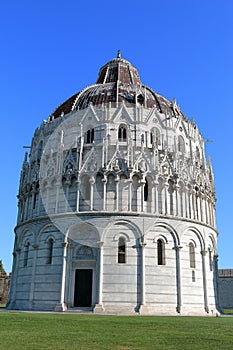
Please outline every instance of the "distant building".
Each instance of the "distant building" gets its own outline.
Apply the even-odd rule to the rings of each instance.
[[[233,269],[219,269],[218,272],[218,289],[219,301],[219,305],[222,310],[227,309],[233,309]]]
[[[21,174],[18,198],[18,217],[15,240],[12,284],[8,307],[12,309],[59,310],[87,308],[97,313],[130,313],[176,315],[211,315],[216,313],[217,255],[217,234],[215,222],[215,199],[214,178],[210,160],[206,162],[203,138],[196,124],[185,117],[175,100],[169,101],[141,82],[137,69],[129,62],[122,58],[119,51],[118,56],[103,66],[100,70],[97,82],[71,97],[57,108],[51,116],[35,131],[30,150],[30,157],[25,156]]]
[[[10,283],[11,275],[4,274],[6,275],[0,275],[0,304],[7,304],[9,291],[10,287]]]

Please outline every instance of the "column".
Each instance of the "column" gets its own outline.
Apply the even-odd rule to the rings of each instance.
[[[163,186],[162,201],[162,214],[167,214],[167,195],[168,185],[166,182]]]
[[[193,209],[192,193],[192,191],[189,187],[189,193],[188,191],[189,198],[190,212],[190,219],[193,219],[194,218]]]
[[[94,189],[95,179],[92,175],[91,178],[89,180],[90,186],[91,184],[90,193],[90,210],[93,211],[94,195]]]
[[[159,210],[158,195],[158,183],[159,182],[155,181],[154,191],[155,195],[155,211],[158,215]]]
[[[118,211],[119,211],[119,183],[120,179],[118,175],[117,174],[115,179],[116,187],[116,199],[115,206],[116,204],[115,210]]]
[[[80,195],[80,189],[81,179],[80,181],[79,176],[76,182],[77,186],[76,204],[76,211],[79,212]]]
[[[203,279],[203,283],[204,299],[204,307],[206,312],[209,313],[208,301],[207,290],[206,272],[206,264],[205,259],[207,251],[203,250],[201,251],[202,259],[202,263]]]
[[[103,312],[103,303],[102,299],[103,289],[103,246],[104,242],[100,242],[102,241],[98,242],[97,243],[99,247],[99,284],[98,297],[98,301],[94,308],[94,313],[98,313]]]
[[[128,190],[128,211],[130,211],[131,213],[132,209],[132,180],[131,178],[127,181],[129,181]]]
[[[208,200],[206,194],[205,196],[205,209],[206,223],[207,225],[209,223],[208,214],[208,209],[207,204]]]
[[[155,185],[153,182],[152,185],[151,192],[152,190],[151,197],[151,213],[155,213],[155,206],[156,196],[155,189]]]
[[[106,208],[106,194],[107,178],[105,174],[103,180],[102,178],[103,186],[103,209],[105,212]]]
[[[140,289],[141,293],[140,310],[141,312],[142,310],[142,306],[146,304],[145,281],[145,250],[146,244],[145,242],[141,242],[140,244],[141,248],[141,291]]]
[[[176,184],[173,184],[172,189],[172,193],[170,199],[170,201],[172,196],[172,212],[170,214],[174,216],[176,216],[177,212],[177,195]]]
[[[66,275],[67,255],[68,246],[68,242],[66,241],[62,244],[64,249],[63,252],[63,265],[62,272],[61,287],[60,302],[56,305],[55,310],[56,311],[64,311],[68,308],[67,307],[65,303],[65,293]]]
[[[180,187],[177,183],[176,188],[176,216],[180,216],[179,217],[181,216],[181,208],[180,193]]]
[[[195,221],[197,217],[196,214],[196,205],[195,196],[195,192],[196,191],[192,190],[192,197],[193,211],[193,218]]]
[[[30,286],[29,303],[29,308],[31,309],[33,305],[34,295],[35,278],[36,274],[37,254],[38,256],[38,246],[37,244],[33,244],[32,246],[34,249],[34,253],[32,269],[31,282]]]
[[[205,215],[204,204],[204,200],[203,195],[202,193],[200,197],[201,207],[201,221],[204,222],[205,222]]]
[[[176,309],[177,313],[180,313],[181,311],[182,302],[181,281],[181,274],[180,257],[180,251],[182,247],[183,246],[177,246],[175,247],[176,253],[176,275],[177,293],[177,305]]]

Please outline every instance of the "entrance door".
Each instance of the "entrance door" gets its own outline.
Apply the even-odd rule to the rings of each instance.
[[[77,269],[75,273],[75,284],[74,303],[74,307],[90,307],[92,304],[92,276],[93,272],[92,269]]]

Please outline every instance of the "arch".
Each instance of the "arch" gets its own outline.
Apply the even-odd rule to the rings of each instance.
[[[217,254],[217,247],[216,249],[217,245],[216,240],[214,236],[212,236],[214,235],[210,233],[208,236],[208,238],[210,241],[214,250],[214,253]]]
[[[37,235],[36,244],[39,245],[42,239],[41,238],[42,235],[46,235],[46,237],[44,240],[46,243],[50,237],[51,238],[55,241],[54,242],[58,239],[57,235],[59,234],[59,235],[61,234],[57,227],[53,225],[52,226],[50,222],[49,224],[44,225],[39,231]]]
[[[19,236],[18,234],[18,247],[16,248],[22,249],[24,246],[26,241],[30,241],[29,242],[31,246],[35,241],[35,238],[34,240],[36,233],[34,232],[32,233],[27,227],[26,230],[25,228]]]
[[[189,226],[191,227],[187,227],[181,235],[181,238],[183,238],[187,232],[191,232],[197,237],[200,244],[201,251],[205,249],[205,244],[203,236],[199,230],[198,231],[195,227]],[[195,242],[195,240],[192,241]],[[190,242],[190,239],[189,240]]]
[[[80,222],[75,224],[70,227],[69,228],[66,233],[64,242],[67,242],[68,238],[77,243],[84,246],[93,247],[95,248],[98,247],[98,242],[100,241],[100,237],[99,232],[96,227],[92,224],[88,222],[84,222]]]
[[[163,240],[166,244],[168,244],[168,240],[166,236],[160,233],[158,233],[158,234],[154,236],[153,242],[156,243],[159,239]]]
[[[130,221],[123,219],[125,220],[121,219],[123,220],[117,220],[114,222],[109,223],[106,227],[103,232],[102,239],[100,239],[104,242],[105,241],[105,237],[106,235],[111,229],[112,228],[117,225],[124,225],[130,229],[132,230],[132,232],[136,233],[135,238],[136,239],[141,239],[142,237],[142,233],[139,227],[134,223]],[[114,236],[116,240],[116,236],[117,237],[119,233],[118,234]],[[124,235],[129,238],[125,232]]]
[[[124,124],[120,124],[119,128],[118,129],[118,140],[122,142],[125,142],[127,139],[127,126]]]
[[[170,225],[164,222],[160,221],[155,221],[153,227],[153,229],[156,229],[156,227],[161,227],[166,229],[171,235],[173,239],[175,247],[180,246],[180,239],[178,234],[176,230]],[[150,231],[145,234],[145,236],[150,232]],[[169,243],[166,241],[165,239],[166,243]],[[165,236],[160,236],[163,237]]]

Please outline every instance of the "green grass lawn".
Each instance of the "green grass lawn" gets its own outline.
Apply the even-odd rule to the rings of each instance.
[[[215,349],[233,349],[233,317],[167,317],[117,316],[104,316],[72,314],[23,313],[11,312],[0,312],[0,349],[8,350],[29,349],[57,349],[55,350],[65,349],[70,350],[75,349],[84,350],[93,349],[97,350],[112,349],[124,350],[129,349],[188,349],[192,350]]]

